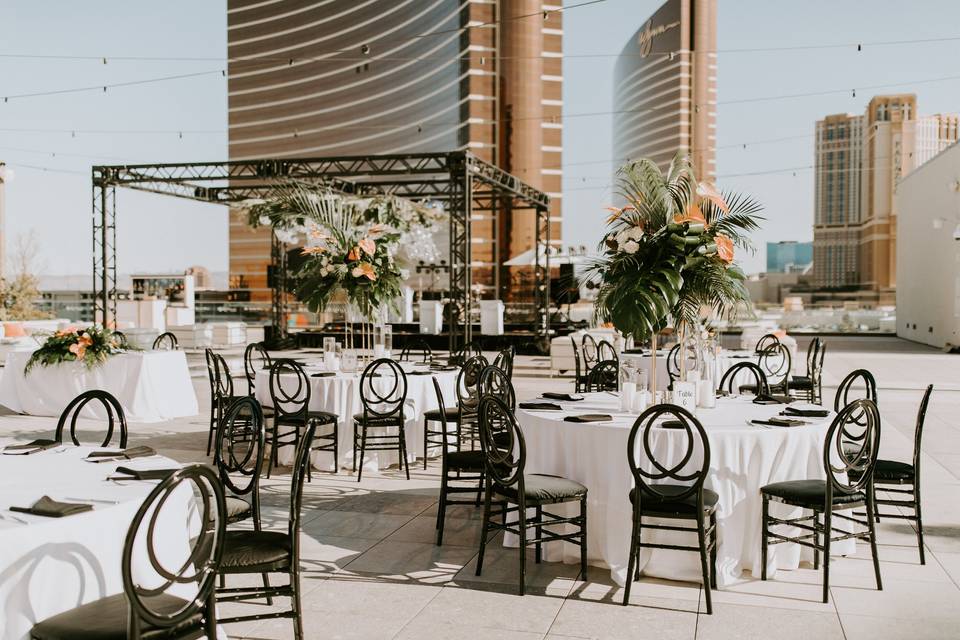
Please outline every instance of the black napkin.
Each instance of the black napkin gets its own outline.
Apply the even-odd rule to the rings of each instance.
[[[579,423],[602,422],[612,421],[612,416],[608,414],[583,414],[579,415],[565,416],[564,421]]]
[[[629,349],[624,349],[623,352],[624,354],[635,355],[649,355],[649,349],[637,348],[631,348]]]
[[[132,469],[128,467],[120,466],[116,468],[116,473],[122,476],[128,476],[132,480],[162,480],[179,470],[178,468],[166,469],[152,469],[144,470]]]
[[[336,375],[336,372],[319,372],[311,374],[311,377],[315,377],[319,378],[324,377],[332,377]]]
[[[52,517],[62,517],[88,511],[94,509],[91,504],[74,503],[60,502],[52,499],[48,496],[43,496],[30,507],[20,507],[14,506],[10,507],[10,511],[26,513],[39,516]]]
[[[406,371],[406,375],[411,376],[433,375],[431,371],[417,370]]]
[[[771,417],[767,420],[756,420],[758,419],[751,420],[751,423],[761,425],[766,425],[780,427],[791,427],[804,425],[808,423],[803,421],[786,418]]]
[[[148,446],[139,446],[117,451],[96,451],[88,454],[87,459],[96,461],[103,458],[103,461],[114,459],[132,459],[142,457],[148,457],[156,455],[156,451],[152,448]]]
[[[449,365],[431,364],[429,368],[440,371],[453,371],[458,370],[462,367],[455,365]]]
[[[579,401],[584,399],[583,396],[568,393],[552,392],[543,392],[541,395],[542,398],[555,400],[568,401]]]
[[[765,405],[782,404],[782,401],[774,396],[765,394],[761,394],[756,396],[752,402],[759,405]]]
[[[48,439],[38,439],[24,444],[4,446],[3,453],[10,455],[20,454],[21,455],[26,455],[58,447],[63,443]]]
[[[667,420],[658,425],[664,429],[684,429],[685,427],[684,423],[680,420]]]
[[[830,412],[826,409],[801,409],[789,406],[784,408],[784,414],[803,417],[827,417]]]
[[[561,406],[554,403],[530,401],[532,402],[519,402],[519,408],[533,410],[562,410]]]

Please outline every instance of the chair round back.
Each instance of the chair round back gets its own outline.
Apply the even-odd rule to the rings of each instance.
[[[502,400],[494,396],[486,396],[481,399],[479,407],[479,424],[481,449],[484,456],[486,474],[494,483],[503,487],[508,487],[519,484],[518,495],[523,496],[523,472],[526,456],[525,442],[521,431],[512,411]]]
[[[297,362],[288,358],[280,358],[273,361],[270,371],[269,380],[269,388],[271,403],[275,413],[274,418],[275,423],[280,424],[287,422],[301,424],[306,421],[309,408],[311,393],[310,381],[302,366]]]
[[[205,353],[207,361],[207,367],[211,390],[212,399],[217,399],[234,395],[233,379],[225,359],[211,349],[206,349]]]
[[[512,380],[513,367],[515,354],[512,346],[500,351],[495,358],[493,362],[493,366],[497,367],[503,371],[510,380]]]
[[[695,371],[699,369],[699,356],[697,352],[695,344],[691,341],[685,342],[682,341],[675,344],[668,353],[666,362],[667,372],[671,382],[679,379],[681,370],[681,358],[685,358],[683,364],[686,371]]]
[[[879,449],[881,428],[880,416],[875,402],[870,399],[857,399],[848,404],[837,414],[828,430],[823,451],[823,463],[830,489],[846,494],[864,491],[872,483],[873,473]]]
[[[590,333],[585,333],[581,340],[581,348],[583,360],[586,370],[589,371],[595,363],[599,362],[598,344],[595,338]]]
[[[464,362],[458,375],[456,390],[459,410],[461,415],[471,415],[477,412],[481,396],[479,391],[480,377],[482,372],[489,364],[484,356],[478,355],[470,358]]]
[[[820,346],[820,337],[814,337],[809,343],[806,355],[807,376],[811,377],[814,369]]]
[[[125,334],[120,331],[114,330],[111,332],[112,336],[112,341],[115,347],[119,349],[129,349],[129,343],[127,338]]]
[[[316,430],[316,422],[310,422],[298,442],[291,474],[291,500],[288,524],[288,533],[291,538],[291,543],[293,550],[292,558],[293,562],[299,562],[299,534],[301,514],[303,487],[307,476],[310,463],[310,455]]]
[[[178,350],[178,338],[172,332],[163,332],[154,341],[152,345],[152,350]]]
[[[755,345],[755,353],[760,354],[769,347],[781,344],[780,340],[774,333],[769,333],[762,336]]]
[[[72,400],[60,415],[56,429],[55,438],[56,442],[63,442],[63,432],[69,419],[69,433],[72,443],[77,446],[81,444],[77,437],[77,421],[85,407],[92,401],[97,401],[103,408],[106,415],[107,425],[107,432],[99,447],[109,447],[115,430],[119,430],[119,447],[122,449],[127,447],[127,425],[124,412],[118,400],[108,392],[103,390],[91,390],[82,393]]]
[[[214,605],[213,590],[222,555],[226,523],[225,497],[222,486],[213,470],[201,464],[184,466],[166,478],[153,489],[134,516],[124,543],[121,568],[124,592],[132,613],[131,619],[135,628],[129,630],[131,637],[140,637],[138,626],[141,620],[156,627],[171,628],[183,623]],[[191,531],[188,554],[171,563],[167,553],[163,553],[164,537],[175,533],[175,528],[183,529],[181,500],[191,500],[196,507],[191,516]],[[173,611],[169,610],[169,600],[161,597],[172,588],[190,584],[196,585],[196,592],[192,599],[184,601],[181,607]],[[149,567],[143,566],[143,556],[149,559]],[[164,508],[169,505],[172,512],[168,514]]]
[[[878,400],[877,387],[875,379],[871,372],[865,369],[857,369],[848,374],[841,382],[837,389],[834,404],[834,411],[840,413],[841,409],[851,404],[854,400],[862,398],[871,400],[876,404]],[[861,424],[865,419],[862,415],[854,416],[854,420]]]
[[[617,391],[619,388],[619,362],[615,360],[605,360],[597,363],[591,370],[587,377],[586,388],[587,392]]]
[[[682,500],[693,495],[702,496],[701,490],[707,475],[710,463],[710,447],[707,435],[700,421],[683,407],[669,404],[651,406],[637,418],[629,434],[627,452],[629,465],[636,487],[662,500]],[[664,423],[668,423],[673,434],[669,449],[670,461],[666,461],[655,451],[656,439],[665,435]],[[663,485],[678,485],[687,487],[679,492],[663,490]],[[638,437],[642,437],[642,443],[637,442]]]
[[[482,350],[478,342],[474,341],[470,341],[458,349],[451,353],[448,359],[448,364],[454,365],[461,365],[471,358],[478,356],[482,356]]]
[[[495,365],[491,365],[484,368],[481,372],[478,387],[478,392],[480,397],[491,395],[500,398],[513,412],[516,407],[516,395],[511,381],[505,372]]]
[[[433,361],[432,349],[424,339],[420,338],[407,343],[401,351],[400,361],[413,361],[416,357],[420,363],[429,363]]]
[[[933,389],[933,385],[931,383],[926,389],[923,396],[918,410],[914,438],[914,443],[912,460],[914,469],[914,483],[916,486],[919,482],[920,474],[921,446],[922,434],[925,421],[925,416]]]
[[[790,350],[786,345],[779,343],[767,347],[758,354],[758,365],[763,371],[767,379],[768,384],[775,387],[780,385],[789,380],[790,372],[792,368],[792,358]]]
[[[407,382],[406,375],[399,363],[389,358],[380,358],[370,363],[363,371],[360,382],[360,396],[364,409],[365,416],[378,420],[403,416],[403,410],[407,396]]]
[[[730,367],[723,375],[718,386],[718,390],[724,390],[731,394],[739,394],[739,384],[737,380],[744,372],[748,372],[753,375],[754,385],[757,390],[757,395],[770,395],[770,388],[765,374],[761,368],[756,364],[752,362],[739,362]]]
[[[255,389],[256,372],[263,369],[269,369],[272,365],[272,360],[262,342],[248,344],[244,352],[244,370],[248,385],[249,392],[252,394]]]
[[[573,336],[570,336],[572,346],[572,350],[575,364],[575,383],[579,384],[582,376],[581,365],[581,361],[579,349],[576,340]]]
[[[256,491],[264,458],[265,440],[264,418],[260,402],[249,396],[244,396],[233,401],[225,412],[218,427],[214,459],[222,484],[235,495],[242,496]]]
[[[608,340],[601,340],[598,345],[598,357],[599,361],[618,360],[619,356],[613,345]]]

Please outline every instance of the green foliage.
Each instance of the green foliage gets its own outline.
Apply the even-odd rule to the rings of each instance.
[[[33,352],[25,367],[25,373],[29,372],[35,365],[48,366],[68,362],[82,362],[89,370],[103,363],[111,356],[123,351],[121,340],[111,330],[93,326],[84,329],[72,329],[59,331],[49,337],[40,348]]]
[[[750,249],[749,233],[759,228],[759,205],[751,198],[733,194],[719,195],[710,184],[697,183],[688,157],[678,154],[664,174],[652,160],[644,159],[625,164],[619,171],[619,192],[629,204],[621,210],[615,210],[609,221],[609,230],[601,244],[602,257],[591,266],[586,277],[599,279],[600,283],[595,309],[598,319],[612,324],[626,334],[642,341],[665,327],[671,320],[679,326],[696,324],[706,308],[716,315],[730,317],[749,301],[742,271],[732,263],[734,247]]]

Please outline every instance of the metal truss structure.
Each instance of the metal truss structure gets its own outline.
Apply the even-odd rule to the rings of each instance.
[[[536,216],[535,308],[536,312],[535,331],[542,339],[547,336],[549,317],[549,196],[465,150],[456,152],[316,158],[264,159],[198,163],[96,166],[92,168],[93,204],[93,285],[96,321],[107,324],[116,318],[116,186],[228,206],[253,198],[265,198],[295,182],[317,182],[348,194],[364,195],[387,194],[418,200],[442,200],[449,215],[450,312],[447,319],[450,330],[451,350],[471,340],[471,221],[474,211],[487,211],[494,215],[503,210],[534,209]],[[276,332],[283,337],[286,329],[286,302],[285,277],[273,278],[273,319]],[[285,259],[285,248],[274,239],[272,252],[275,275],[283,271],[277,261]]]

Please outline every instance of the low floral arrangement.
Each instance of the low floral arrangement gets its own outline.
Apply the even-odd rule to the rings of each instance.
[[[300,234],[307,236],[302,251],[307,260],[295,276],[297,296],[314,312],[324,311],[337,290],[344,290],[350,300],[365,317],[372,318],[375,311],[396,302],[402,296],[402,286],[405,275],[397,259],[401,236],[413,226],[425,224],[433,213],[400,204],[399,199],[387,196],[372,200],[351,199],[314,185],[294,184],[271,200],[253,204],[248,210],[249,220],[252,226],[270,224],[281,241],[299,241]]]
[[[619,172],[620,191],[628,204],[621,209],[614,208],[608,220],[609,230],[601,244],[602,256],[592,265],[588,276],[600,281],[595,312],[601,322],[610,322],[623,333],[639,341],[651,337],[672,322],[681,329],[695,326],[707,315],[730,316],[749,303],[744,274],[734,262],[734,247],[751,248],[747,234],[758,228],[760,206],[752,199],[734,194],[721,195],[712,184],[697,181],[688,157],[679,154],[664,174],[653,161],[645,159],[627,163]]]
[[[30,357],[25,367],[25,372],[29,372],[35,365],[49,366],[67,362],[81,362],[89,369],[100,365],[110,357],[125,350],[122,338],[110,330],[95,326],[91,326],[84,329],[71,328],[58,331],[49,337]]]

